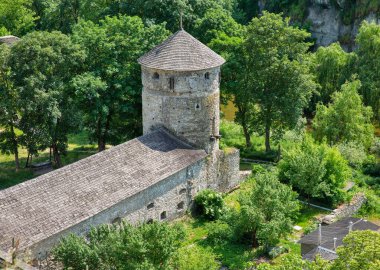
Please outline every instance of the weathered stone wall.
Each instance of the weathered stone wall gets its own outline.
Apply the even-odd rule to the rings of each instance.
[[[44,257],[48,251],[64,237],[71,233],[81,235],[85,235],[91,227],[102,224],[118,222],[122,218],[134,224],[141,222],[152,220],[170,220],[183,215],[188,208],[197,192],[207,187],[206,175],[206,169],[207,164],[205,160],[200,161],[135,195],[94,216],[90,219],[84,220],[80,223],[46,239],[31,247],[29,253],[31,258]]]
[[[220,67],[211,69],[193,72],[172,72],[152,69],[142,68],[142,73],[143,91],[142,95],[143,109],[143,129],[145,134],[158,127],[163,126],[183,140],[198,148],[205,149],[208,154],[218,148],[218,140],[213,141],[209,140],[211,135],[219,135],[219,85]],[[174,78],[174,89],[170,89],[170,78]]]
[[[336,221],[346,217],[349,217],[357,213],[361,207],[366,201],[367,200],[364,194],[362,193],[357,193],[352,199],[349,203],[341,205],[340,207],[336,209],[330,214],[325,216],[322,220],[323,223],[330,224]]]
[[[225,192],[230,190],[241,182],[240,176],[239,164],[240,162],[240,153],[238,149],[233,148],[229,148],[223,151],[220,151],[219,159],[218,180],[218,190]]]

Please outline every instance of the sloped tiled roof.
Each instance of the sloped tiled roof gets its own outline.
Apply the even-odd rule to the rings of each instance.
[[[0,39],[0,44],[3,44],[12,45],[19,40],[21,39],[15,36],[9,35],[7,36],[1,36]]]
[[[333,223],[329,225],[321,227],[321,243],[319,247],[319,231],[318,229],[306,235],[299,240],[299,243],[314,246],[316,247],[313,250],[307,254],[303,256],[305,259],[314,258],[316,254],[313,253],[320,252],[321,256],[325,256],[325,254],[322,254],[325,249],[330,250],[334,250],[334,238],[336,238],[336,247],[340,247],[343,243],[343,239],[349,232],[350,221],[352,224],[352,231],[361,230],[369,230],[378,231],[380,227],[373,223],[366,220],[361,219],[352,217],[349,217]]]
[[[13,237],[20,240],[20,248],[23,249],[85,220],[162,180],[173,174],[206,157],[207,153],[203,150],[194,150],[164,130],[158,130],[109,149],[44,175],[4,190],[0,191],[0,250],[6,252],[10,248]]]
[[[207,69],[220,66],[226,61],[223,58],[205,45],[183,30],[178,31],[161,44],[157,46],[137,60],[142,65],[146,67],[157,69],[173,71],[193,71]]]

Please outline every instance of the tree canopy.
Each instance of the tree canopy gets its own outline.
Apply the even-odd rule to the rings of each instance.
[[[247,89],[250,100],[258,106],[255,123],[257,130],[265,134],[265,144],[267,152],[271,150],[270,144],[271,132],[280,137],[286,127],[291,129],[295,127],[304,109],[308,104],[310,97],[316,86],[307,64],[307,52],[310,44],[305,41],[310,35],[306,31],[290,26],[288,19],[283,19],[281,15],[264,12],[262,17],[253,19],[248,26],[247,31],[247,38],[244,44],[248,59],[247,71],[248,75]]]
[[[327,106],[320,104],[317,106],[316,115],[313,121],[314,137],[319,141],[326,139],[329,144],[334,144],[348,142],[355,142],[368,148],[372,145],[374,128],[371,121],[372,113],[372,109],[363,105],[362,97],[357,93],[361,86],[360,80],[353,80],[342,85],[341,92],[335,92],[332,96],[332,102]]]
[[[343,189],[346,181],[351,174],[347,162],[336,148],[330,148],[325,144],[317,145],[310,137],[305,137],[301,143],[284,152],[283,157],[279,164],[280,178],[282,181],[291,185],[303,195],[309,198],[323,199],[333,204],[341,202],[344,198],[344,194]]]
[[[272,247],[277,244],[280,238],[292,231],[293,225],[292,220],[297,216],[299,209],[299,204],[297,200],[297,193],[293,191],[286,185],[279,182],[276,174],[269,172],[264,172],[259,174],[255,178],[255,184],[253,189],[242,195],[239,202],[241,206],[238,216],[233,218],[233,222],[241,239],[249,239],[254,246],[261,245],[267,248]]]

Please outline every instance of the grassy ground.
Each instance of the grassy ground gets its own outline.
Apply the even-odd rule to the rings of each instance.
[[[14,155],[6,155],[0,154],[0,189],[4,189],[17,184],[25,181],[34,177],[33,172],[29,169],[24,168],[26,161],[27,157],[27,153],[26,149],[19,148],[19,153],[21,169],[17,172],[15,170],[14,159]],[[66,165],[86,157],[92,154],[96,153],[96,146],[88,143],[87,134],[84,132],[78,134],[69,136],[69,145],[68,150],[66,155],[62,156],[62,161],[64,165]],[[37,163],[47,161],[49,160],[49,150],[47,149],[40,153],[38,157],[33,157],[33,163]]]
[[[245,269],[253,265],[253,260],[254,261],[260,258],[259,252],[249,245],[229,243],[220,245],[211,245],[207,240],[208,231],[207,226],[208,222],[194,218],[188,215],[177,221],[183,225],[187,233],[187,237],[183,244],[185,246],[192,245],[196,245],[210,249],[217,257],[222,264],[232,270]],[[301,209],[300,214],[295,223],[295,225],[301,226],[302,230],[293,232],[285,238],[280,240],[279,246],[286,246],[291,253],[300,255],[300,246],[297,242],[303,234],[306,229],[314,224],[319,216],[327,213],[328,212],[313,208],[305,207]],[[254,183],[254,179],[250,179],[240,185],[240,189],[228,194],[224,197],[225,203],[230,207],[239,208],[238,198],[240,193],[251,188]],[[277,263],[279,257],[273,260],[273,263]]]

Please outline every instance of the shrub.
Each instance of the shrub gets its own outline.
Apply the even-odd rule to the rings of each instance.
[[[365,161],[363,165],[363,173],[373,176],[377,176],[380,177],[380,163],[375,156],[371,155],[365,160]]]
[[[223,215],[225,208],[225,206],[224,201],[221,194],[215,191],[209,189],[205,189],[198,193],[195,197],[195,210],[197,214],[206,219],[211,220],[215,220],[219,218]]]
[[[289,248],[285,246],[278,246],[280,247],[275,247],[271,248],[269,252],[268,253],[268,254],[271,259],[273,259],[277,257],[282,254],[287,253],[289,250]]]
[[[233,235],[233,231],[230,225],[227,223],[223,221],[219,220],[206,224],[206,229],[208,232],[207,240],[212,244],[215,245],[221,245],[226,243],[232,239]]]
[[[339,150],[341,154],[348,162],[351,167],[358,169],[360,169],[365,161],[366,161],[367,157],[364,147],[361,145],[353,142],[349,142],[347,143],[343,143],[336,145]]]
[[[192,246],[182,247],[179,251],[175,260],[175,265],[174,269],[181,270],[216,270],[220,268],[219,264],[216,260],[216,256],[211,250],[203,248],[194,245]]]
[[[279,164],[280,176],[281,180],[292,185],[295,189],[308,198],[313,198],[326,200],[331,204],[336,204],[344,200],[345,194],[343,190],[346,181],[351,175],[351,171],[347,164],[347,162],[336,148],[331,148],[324,143],[320,145],[316,144],[308,135],[303,142],[284,152],[283,157]]]

